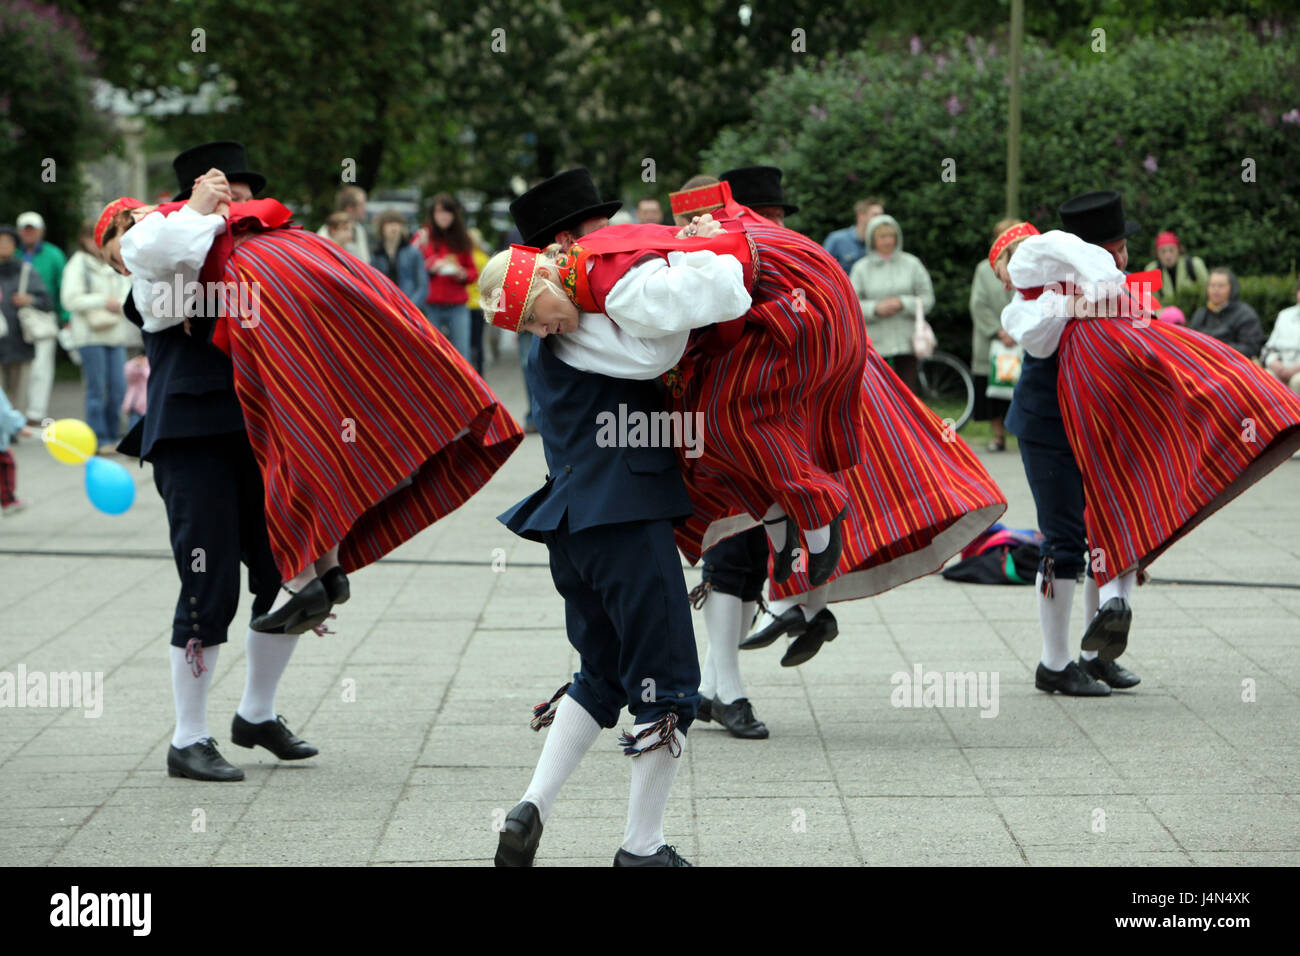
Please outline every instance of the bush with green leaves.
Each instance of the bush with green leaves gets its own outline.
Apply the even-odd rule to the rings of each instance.
[[[1129,242],[1133,268],[1152,257],[1155,233],[1172,227],[1188,249],[1212,265],[1229,264],[1242,278],[1292,269],[1300,236],[1300,37],[1260,35],[1230,21],[1198,24],[1172,35],[1108,37],[1108,51],[1069,56],[1027,39],[1023,57],[1020,213],[1043,229],[1060,228],[1056,207],[1072,195],[1095,189],[1117,189],[1124,195],[1127,214],[1144,225]],[[868,195],[881,196],[903,230],[905,249],[921,257],[934,279],[937,301],[932,320],[942,347],[965,355],[969,350],[970,324],[967,306],[972,271],[989,247],[992,227],[1005,208],[1008,59],[1005,49],[985,39],[952,36],[926,47],[829,57],[792,72],[771,72],[755,95],[751,122],[724,130],[702,157],[704,170],[768,161],[784,168],[787,196],[803,210],[787,224],[818,239],[854,222],[853,203]]]

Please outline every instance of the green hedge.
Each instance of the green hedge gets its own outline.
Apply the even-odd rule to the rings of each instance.
[[[1260,38],[1235,22],[1198,24],[1173,36],[1110,36],[1108,52],[1068,58],[1028,39],[1023,66],[1020,211],[1043,229],[1060,227],[1055,208],[1070,195],[1108,187],[1124,193],[1127,213],[1145,226],[1130,242],[1130,260],[1141,264],[1153,258],[1153,236],[1163,228],[1176,229],[1188,251],[1244,275],[1272,275],[1293,268],[1300,237],[1300,36]],[[751,122],[724,130],[702,156],[702,169],[716,170],[759,161],[783,166],[788,197],[803,208],[788,224],[821,241],[830,230],[853,223],[852,204],[867,194],[880,195],[900,223],[907,250],[921,257],[933,277],[937,299],[933,322],[943,348],[965,355],[969,349],[968,292],[974,266],[987,252],[992,224],[1001,218],[1005,201],[1007,59],[1003,50],[986,40],[954,36],[926,44],[922,52],[864,50],[783,73],[769,73],[755,95]],[[1242,160],[1254,159],[1256,182],[1242,182]],[[955,159],[956,182],[942,181],[943,162]]]

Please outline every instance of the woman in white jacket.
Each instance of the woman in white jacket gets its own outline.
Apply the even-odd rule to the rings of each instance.
[[[79,248],[67,263],[62,276],[61,299],[69,313],[73,347],[80,353],[85,399],[85,419],[98,438],[101,453],[111,451],[119,438],[121,406],[126,389],[124,369],[130,325],[123,315],[122,306],[130,292],[130,279],[120,275],[100,258],[95,248],[92,223],[85,223],[79,233]]]

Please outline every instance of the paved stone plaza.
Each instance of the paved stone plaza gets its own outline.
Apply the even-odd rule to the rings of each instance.
[[[1300,461],[1291,461],[1214,518],[1155,565],[1155,580],[1135,594],[1135,626],[1124,662],[1144,679],[1137,689],[1097,700],[1043,695],[1032,686],[1039,650],[1037,611],[1031,588],[966,586],[930,577],[871,600],[834,606],[842,636],[800,669],[778,666],[784,643],[741,655],[749,694],[772,739],[743,742],[706,723],[691,729],[665,832],[687,858],[700,865],[997,864],[1239,865],[1300,864]],[[243,783],[219,784],[168,778],[164,762],[173,720],[166,647],[177,589],[163,509],[147,468],[137,470],[138,501],[124,517],[104,517],[88,504],[79,468],[57,464],[35,440],[17,446],[18,491],[31,507],[0,522],[0,672],[102,672],[102,716],[87,718],[83,708],[0,708],[0,864],[430,864],[491,865],[495,822],[522,794],[544,739],[527,728],[531,705],[550,696],[575,668],[542,546],[522,541],[494,521],[495,515],[539,485],[546,471],[539,438],[531,435],[493,481],[467,505],[381,562],[352,575],[353,600],[340,609],[333,636],[303,636],[276,703],[293,728],[322,750],[317,758],[291,765],[229,743],[229,724],[242,690],[248,594],[215,670],[209,724],[224,755],[248,774]],[[612,731],[603,736],[565,789],[543,837],[537,865],[609,865],[622,838],[630,770]],[[895,708],[891,675],[969,670],[999,681],[995,708]],[[1007,523],[1033,527],[1035,514],[1017,454],[984,456],[1011,502]],[[523,405],[517,363],[508,351],[487,377],[518,416]],[[79,385],[57,388],[55,415],[81,417]],[[1269,583],[1291,587],[1253,588],[1169,584],[1170,579]]]

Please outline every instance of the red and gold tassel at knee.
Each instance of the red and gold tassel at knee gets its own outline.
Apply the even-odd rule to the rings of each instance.
[[[624,749],[624,755],[637,756],[666,746],[674,758],[680,757],[682,751],[681,744],[675,733],[678,721],[677,713],[669,712],[634,736],[624,732],[620,737],[619,743]],[[646,746],[639,746],[638,742],[651,737],[658,737],[656,741]]]
[[[572,682],[565,682],[549,700],[538,704],[533,709],[533,716],[530,721],[531,729],[538,732],[542,729],[551,725],[555,716],[557,703],[566,693]]]

